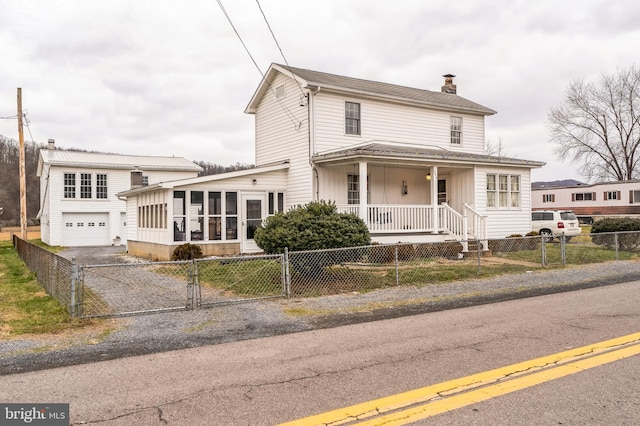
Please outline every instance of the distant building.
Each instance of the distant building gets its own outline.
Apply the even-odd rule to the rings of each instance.
[[[560,186],[550,185],[554,182],[541,183],[537,182],[532,183],[532,210],[547,210],[551,209],[562,210],[573,210],[582,223],[591,223],[596,220],[606,217],[624,217],[640,215],[640,180],[627,181],[607,182],[591,184],[576,183],[572,185]]]

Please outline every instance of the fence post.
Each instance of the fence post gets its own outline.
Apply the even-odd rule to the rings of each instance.
[[[284,255],[283,259],[284,263],[284,273],[285,289],[286,297],[289,298],[291,297],[291,286],[290,275],[289,262],[288,247],[285,247]]]
[[[400,285],[399,278],[399,271],[398,246],[397,244],[394,246],[395,250],[395,266],[396,282],[396,286],[398,286]]]
[[[561,236],[561,252],[562,266],[565,267],[567,262],[566,259],[566,237],[564,233]]]
[[[77,307],[77,298],[78,276],[78,271],[77,266],[76,259],[74,256],[71,261],[72,265],[71,266],[71,280],[70,309],[71,317],[74,318],[78,316]]]
[[[542,267],[546,267],[546,239],[544,235],[542,235],[540,236],[541,242],[541,261]]]
[[[477,271],[477,275],[480,276],[481,274],[481,249],[480,240],[478,239],[476,240],[477,248],[477,264],[478,266]]]
[[[619,251],[618,236],[618,232],[615,232],[614,235],[615,254],[615,259],[618,260],[619,260]]]

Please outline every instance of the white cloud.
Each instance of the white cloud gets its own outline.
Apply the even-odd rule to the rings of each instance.
[[[16,115],[16,87],[22,87],[24,107],[28,110],[33,136],[39,143],[55,137],[59,146],[135,154],[177,155],[222,164],[253,161],[253,116],[242,113],[261,77],[215,1],[187,0],[182,2],[110,0],[53,2],[46,0],[0,0],[0,35],[4,64],[0,69],[0,116]],[[488,2],[462,1],[314,1],[273,0],[260,2],[290,65],[439,91],[444,73],[455,73],[460,95],[499,111],[487,120],[487,138],[495,143],[500,139],[512,156],[548,162],[547,166],[534,172],[534,180],[580,178],[573,168],[554,159],[546,128],[547,110],[561,103],[570,80],[597,78],[600,73],[634,65],[636,46],[640,45],[640,10],[629,0],[614,3],[595,0],[582,2],[579,7],[567,2],[507,0]],[[284,62],[254,0],[226,1],[222,2],[262,71],[272,62]],[[16,138],[16,120],[0,120],[0,134]]]

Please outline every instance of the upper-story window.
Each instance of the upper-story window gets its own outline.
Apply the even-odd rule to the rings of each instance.
[[[450,124],[451,144],[460,145],[462,141],[462,117],[450,117]]]
[[[80,186],[80,198],[85,199],[92,199],[92,175],[89,173],[81,173]]]
[[[275,88],[276,99],[283,99],[285,96],[285,88],[284,84],[283,84]]]
[[[102,174],[98,173],[100,174],[96,174],[96,198],[99,199],[106,199],[108,198],[107,183],[107,174]]]
[[[349,135],[361,135],[361,123],[360,104],[352,102],[345,102],[345,133]]]
[[[142,178],[142,186],[148,186],[149,184],[149,177],[145,175],[143,175]]]
[[[75,173],[64,173],[64,198],[76,198],[76,177]]]

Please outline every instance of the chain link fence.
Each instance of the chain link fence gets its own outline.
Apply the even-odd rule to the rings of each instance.
[[[74,277],[75,267],[72,262],[36,245],[30,243],[14,235],[13,238],[13,243],[19,256],[25,263],[28,269],[35,274],[36,279],[49,295],[58,300],[61,305],[69,309],[70,314],[75,315],[71,308],[76,305],[75,295],[76,297],[75,286],[77,282]]]
[[[364,292],[392,286],[423,286],[446,282],[550,268],[618,260],[638,260],[640,253],[640,232],[620,232],[604,234],[587,234],[569,239],[535,236],[461,242],[454,241],[433,243],[376,245],[328,250],[286,252],[280,255],[245,256],[202,259],[187,261],[74,266],[72,262],[18,238],[13,241],[20,256],[47,292],[68,307],[71,315],[82,317],[126,315],[173,310],[183,310],[262,298],[285,297],[302,298],[353,292]]]

